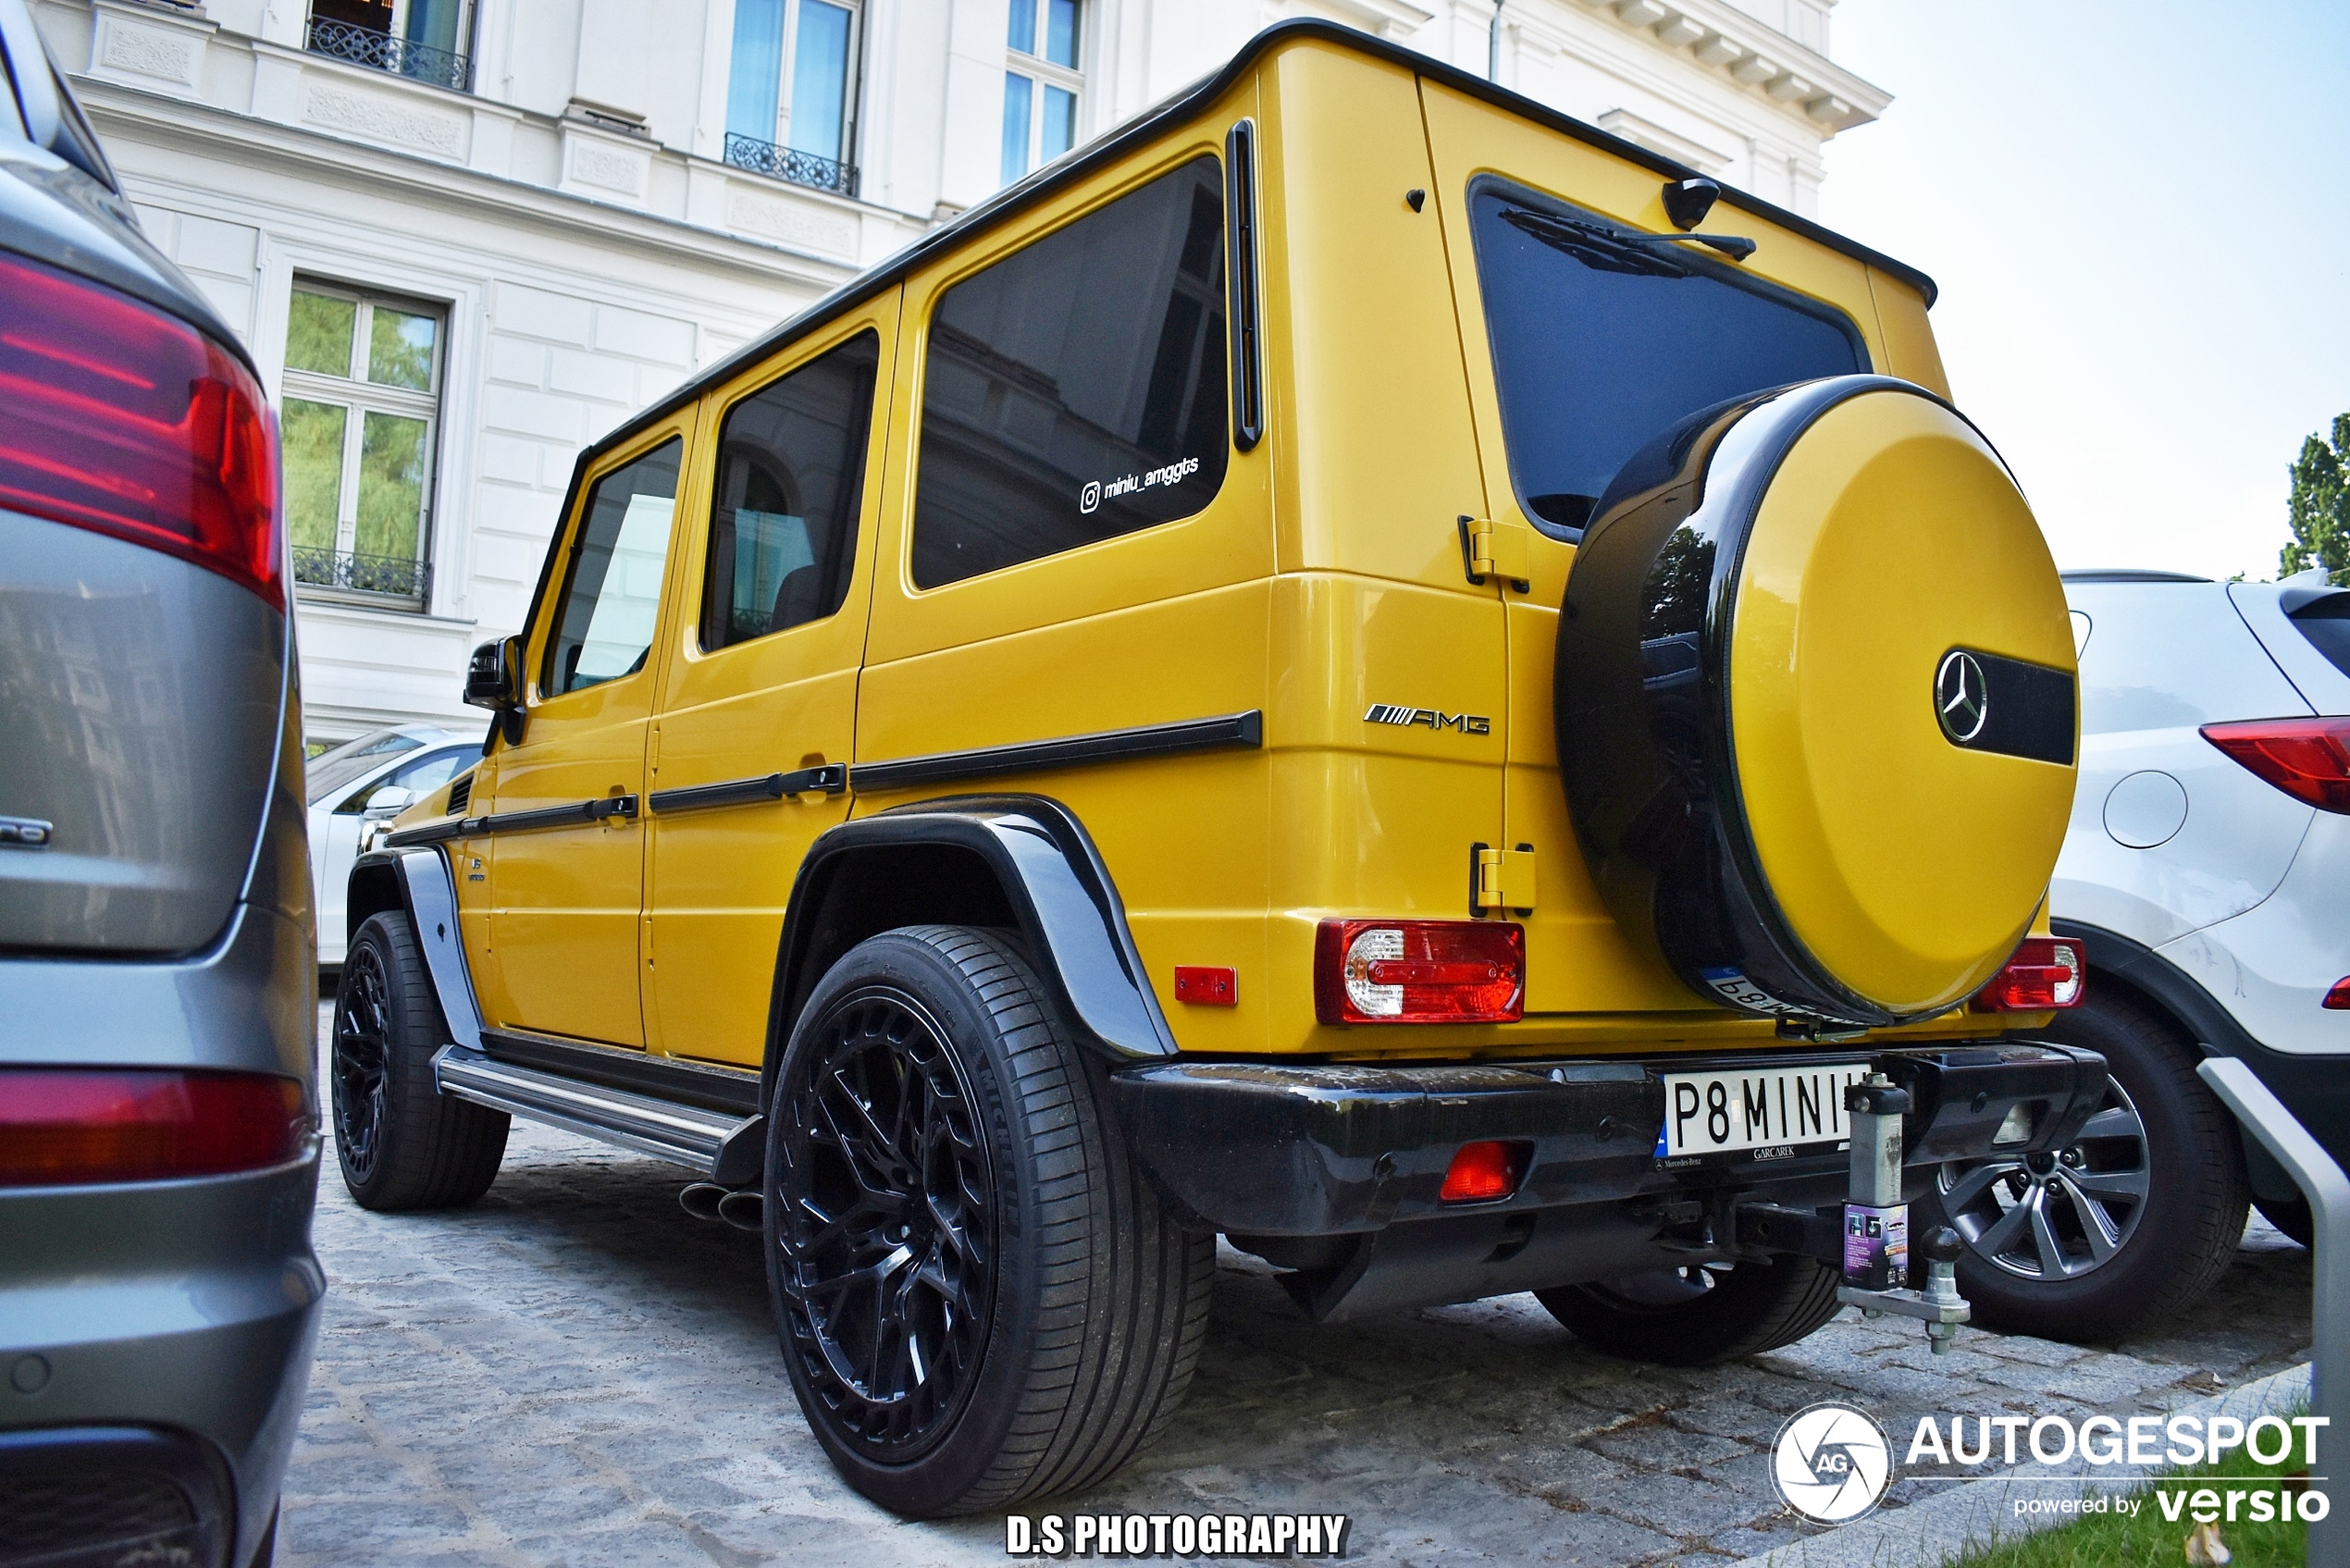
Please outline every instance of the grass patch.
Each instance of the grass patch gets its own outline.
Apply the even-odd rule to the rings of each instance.
[[[2176,1521],[2166,1518],[2157,1496],[2160,1493],[2189,1495],[2207,1487],[2223,1499],[2218,1530],[2233,1559],[2230,1568],[2301,1568],[2305,1562],[2307,1524],[2251,1521],[2248,1497],[2232,1524],[2225,1517],[2224,1499],[2229,1489],[2279,1491],[2286,1475],[2303,1466],[2297,1439],[2286,1460],[2274,1464],[2260,1464],[2237,1448],[2220,1464],[2170,1471],[2128,1496],[2140,1504],[2136,1514],[2098,1513],[2030,1536],[2016,1536],[1963,1557],[1960,1568],[2110,1568],[2183,1564],[2186,1536],[2195,1527],[2192,1513],[2183,1505]]]

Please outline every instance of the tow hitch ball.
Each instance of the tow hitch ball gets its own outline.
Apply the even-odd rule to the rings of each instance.
[[[1842,1280],[1837,1298],[1873,1318],[1886,1313],[1923,1319],[1933,1354],[1946,1353],[1972,1308],[1957,1290],[1954,1266],[1963,1244],[1948,1226],[1938,1227],[1923,1245],[1929,1265],[1923,1291],[1906,1288],[1909,1261],[1908,1208],[1902,1198],[1903,1116],[1911,1107],[1911,1096],[1883,1073],[1873,1073],[1865,1081],[1849,1086],[1844,1098],[1850,1133],[1850,1189],[1843,1212]]]

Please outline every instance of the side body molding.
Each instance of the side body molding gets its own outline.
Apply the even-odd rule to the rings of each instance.
[[[783,931],[767,1059],[768,1086],[808,996],[833,961],[864,937],[897,925],[938,919],[985,923],[971,913],[923,913],[925,895],[910,892],[903,919],[873,885],[884,874],[930,857],[989,877],[996,917],[1020,930],[1038,973],[1089,1044],[1123,1062],[1172,1056],[1178,1048],[1132,939],[1119,898],[1095,846],[1074,815],[1058,802],[1041,796],[973,796],[919,802],[843,823],[820,835],[800,865]]]

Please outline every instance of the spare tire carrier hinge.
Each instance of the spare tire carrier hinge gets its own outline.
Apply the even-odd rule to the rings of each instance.
[[[1457,520],[1466,581],[1482,586],[1490,574],[1503,576],[1516,592],[1530,592],[1528,529],[1520,524],[1460,515]]]

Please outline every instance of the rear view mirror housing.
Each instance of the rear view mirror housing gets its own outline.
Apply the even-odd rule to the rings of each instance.
[[[498,728],[509,745],[519,743],[523,731],[523,648],[517,636],[478,645],[469,659],[462,699],[469,705],[489,710],[499,717]]]

